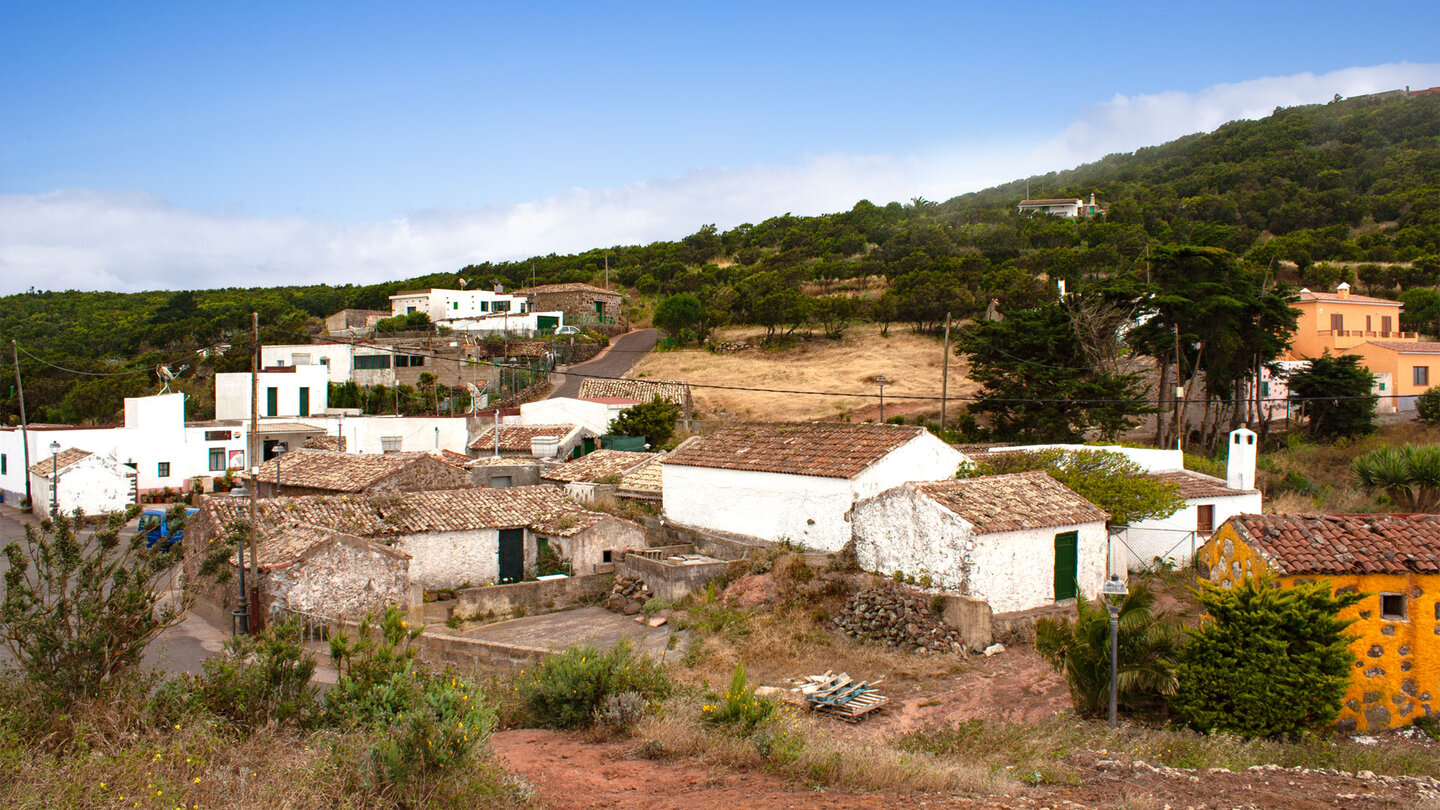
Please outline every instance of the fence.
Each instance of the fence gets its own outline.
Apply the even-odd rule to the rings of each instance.
[[[1178,568],[1188,568],[1193,566],[1196,553],[1205,540],[1196,531],[1143,527],[1117,526],[1110,529],[1110,570],[1143,571],[1156,569],[1162,565]]]

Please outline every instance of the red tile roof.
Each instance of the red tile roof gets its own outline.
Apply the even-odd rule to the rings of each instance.
[[[1280,574],[1440,573],[1440,515],[1381,515],[1243,514],[1225,521]]]
[[[680,406],[687,415],[693,410],[693,402],[690,387],[685,382],[673,381],[634,379],[607,379],[585,378],[581,382],[577,398],[588,399],[631,400],[648,404],[657,397]]]
[[[512,294],[519,295],[577,292],[588,292],[617,297],[621,297],[621,293],[617,291],[611,291],[583,283],[561,283],[557,284],[540,285],[514,290]]]
[[[1308,302],[1315,301],[1329,303],[1350,303],[1384,305],[1399,307],[1403,306],[1402,302],[1386,299],[1351,294],[1343,298],[1334,292],[1324,292],[1302,291],[1299,295],[1299,302]]]
[[[973,525],[976,534],[982,534],[1075,525],[1108,521],[1108,513],[1042,471],[964,479],[910,484],[915,490],[938,503]]]
[[[573,425],[499,425],[499,449],[504,452],[531,452],[531,440],[536,437],[551,436],[562,440],[579,428]],[[479,434],[478,438],[469,445],[470,449],[481,451],[494,449],[496,428],[492,425]]]
[[[1178,485],[1180,497],[1187,500],[1194,499],[1246,495],[1256,493],[1254,489],[1243,490],[1229,489],[1223,479],[1188,470],[1161,473],[1151,473],[1147,477]]]
[[[1405,354],[1440,354],[1440,342],[1422,341],[1369,340],[1369,344],[1400,353]]]
[[[46,457],[42,460],[32,464],[28,469],[30,473],[48,478],[55,471],[59,471],[91,455],[91,451],[75,448],[70,448],[61,451],[57,454]]]
[[[578,482],[595,483],[601,479],[613,476],[619,478],[655,456],[650,453],[600,449],[573,461],[543,468],[542,477],[548,480],[564,482]]]
[[[460,486],[466,482],[463,472],[426,453],[351,454],[328,450],[299,448],[279,456],[279,473],[281,487],[291,486],[332,491],[337,493],[360,492],[414,465],[444,465],[446,470],[454,470],[455,474],[448,479],[452,486]],[[259,481],[271,484],[276,482],[277,464],[271,461],[260,465],[257,477]]]
[[[671,465],[782,473],[820,477],[851,478],[896,449],[925,433],[922,427],[866,423],[815,422],[811,423],[754,423],[729,426],[675,450],[662,464]]]

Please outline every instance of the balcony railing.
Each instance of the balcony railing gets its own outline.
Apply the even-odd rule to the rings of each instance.
[[[1367,330],[1318,330],[1317,335],[1323,337],[1343,337],[1368,338],[1408,341],[1415,341],[1419,339],[1419,333],[1413,332]]]

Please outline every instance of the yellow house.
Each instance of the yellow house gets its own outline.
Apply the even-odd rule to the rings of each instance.
[[[1407,723],[1430,714],[1440,692],[1440,597],[1440,515],[1280,515],[1244,514],[1228,519],[1197,554],[1202,575],[1213,584],[1228,588],[1247,577],[1270,575],[1283,587],[1325,579],[1339,592],[1362,592],[1364,601],[1342,612],[1341,617],[1357,620],[1350,626],[1356,663],[1336,726],[1341,731],[1375,731]]]
[[[1334,292],[1312,292],[1304,289],[1290,307],[1298,311],[1297,327],[1290,344],[1292,359],[1318,358],[1328,349],[1332,355],[1357,353],[1351,349],[1369,340],[1418,341],[1418,334],[1398,331],[1403,302],[1350,294],[1349,284],[1341,283]]]
[[[1360,356],[1365,366],[1378,377],[1389,373],[1391,382],[1390,391],[1376,390],[1381,397],[1377,409],[1382,411],[1409,410],[1414,408],[1414,399],[1440,381],[1440,342],[1372,340],[1351,348],[1346,353]]]

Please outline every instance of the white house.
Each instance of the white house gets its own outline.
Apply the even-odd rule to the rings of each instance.
[[[479,458],[488,456],[550,458],[564,460],[570,456],[585,438],[592,438],[596,433],[580,425],[572,424],[540,425],[530,424],[520,425],[503,423],[497,426],[493,425],[481,429],[469,445],[469,455]]]
[[[549,334],[549,331],[564,325],[564,311],[556,311],[507,312],[467,318],[457,318],[445,321],[444,324],[457,331],[497,335],[503,334],[529,336],[539,334]]]
[[[458,319],[484,317],[493,313],[511,313],[520,314],[526,311],[526,297],[506,294],[501,292],[481,289],[466,290],[428,289],[403,291],[390,297],[392,316],[405,315],[422,311],[428,315],[433,323]]]
[[[861,568],[885,574],[897,572],[985,601],[995,613],[1026,610],[1074,598],[1078,592],[1094,597],[1106,578],[1107,513],[1044,473],[1039,471],[977,478],[905,484],[856,503],[852,516],[855,556]]]
[[[1029,213],[1040,213],[1069,218],[1074,218],[1084,216],[1092,216],[1098,213],[1103,213],[1104,209],[1098,206],[1093,193],[1088,204],[1081,198],[1035,199],[1022,200],[1018,205],[1018,212],[1022,214]]]
[[[616,398],[583,399],[564,397],[558,397],[520,404],[519,417],[505,417],[503,421],[510,424],[529,425],[580,425],[593,435],[603,435],[609,433],[609,425],[621,412],[639,403],[635,400]]]
[[[258,382],[260,410],[259,415],[263,417],[306,417],[324,413],[328,407],[329,373],[326,366],[313,364],[268,368],[260,372]],[[250,371],[215,374],[216,418],[221,420],[232,419],[249,419],[251,415],[252,380]]]
[[[850,511],[855,502],[908,482],[950,479],[966,457],[921,427],[865,423],[813,423],[744,424],[727,427],[678,448],[661,463],[665,519],[676,523],[775,541],[788,540],[816,549],[837,552],[851,540]]]
[[[86,515],[100,515],[122,510],[136,499],[136,471],[109,457],[72,447],[42,459],[29,467],[34,503],[33,513],[40,517],[52,517],[52,503],[58,502],[59,512],[69,514],[77,509]]]

